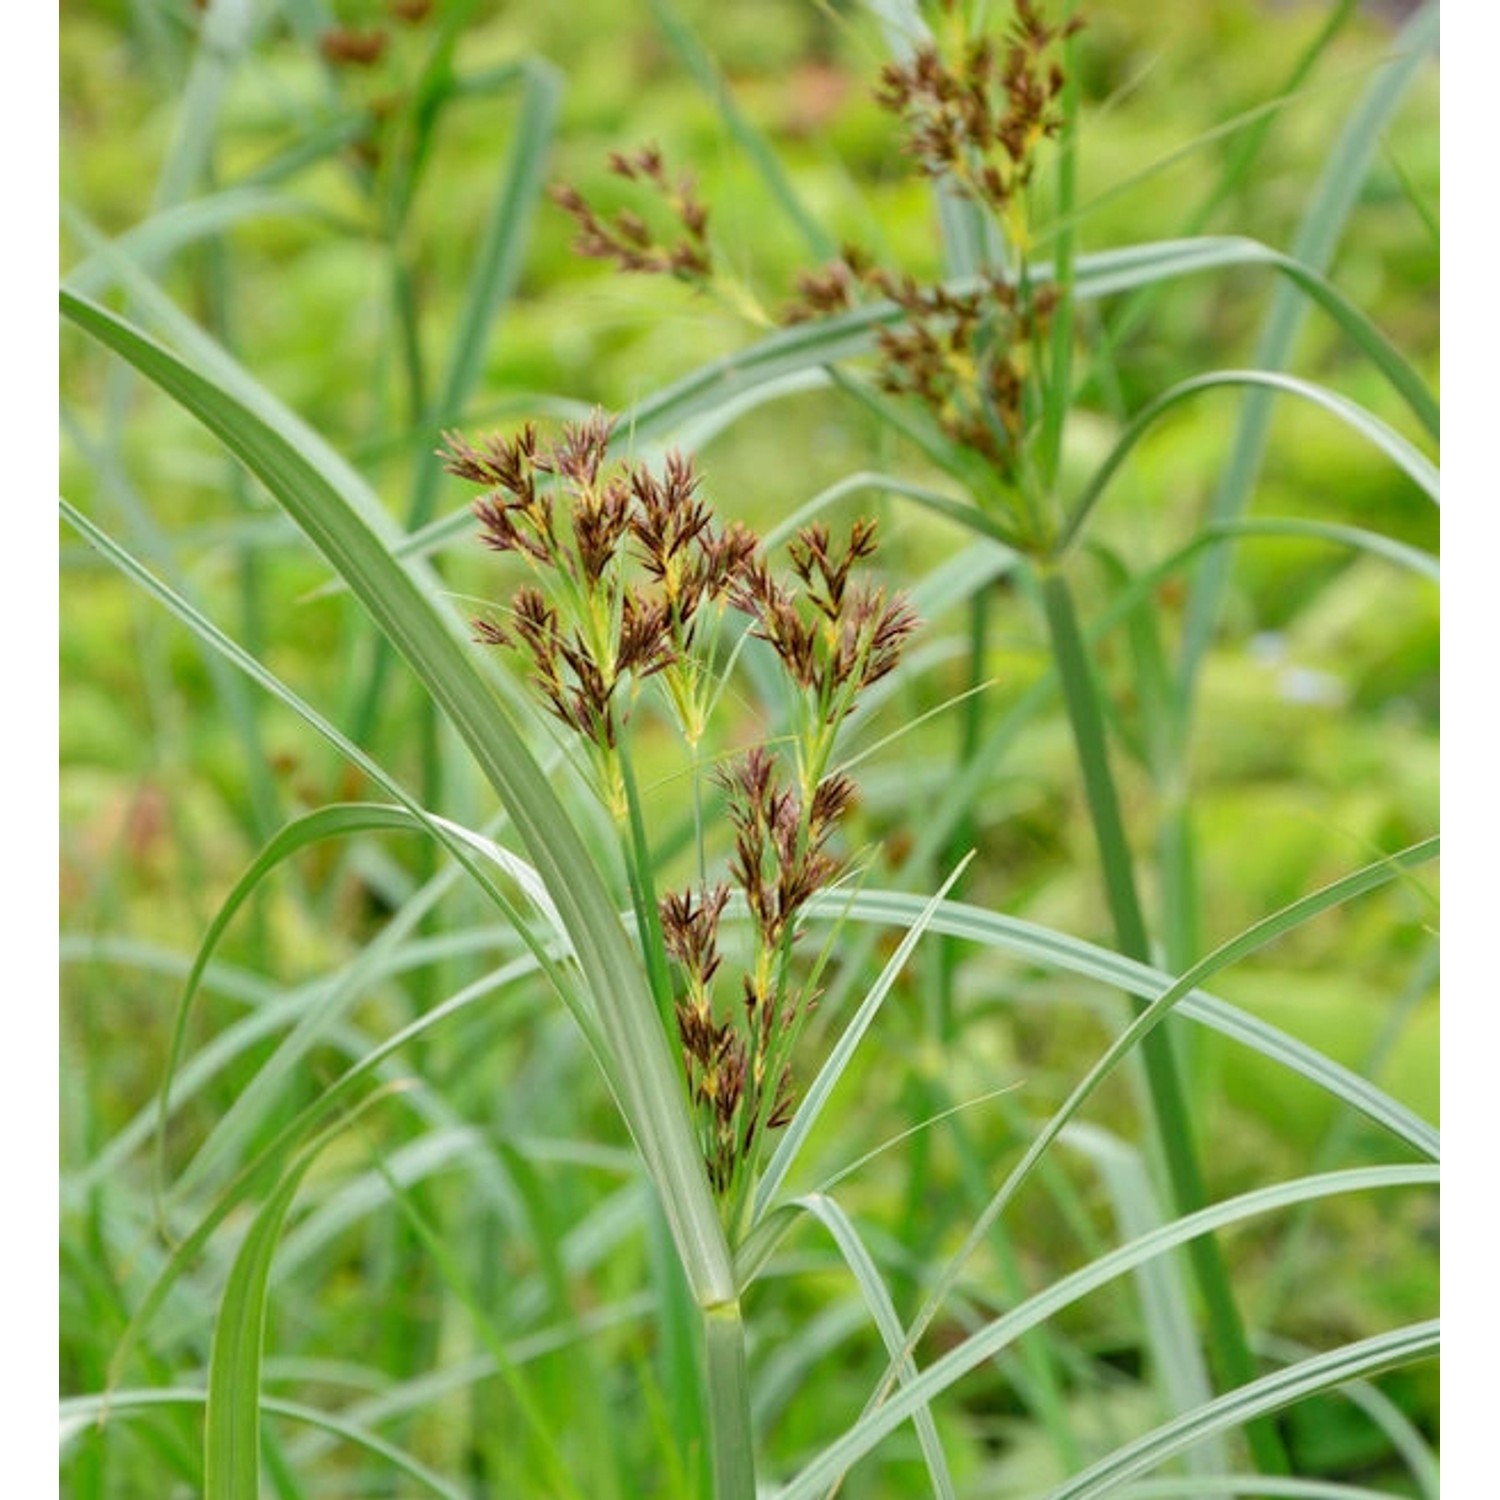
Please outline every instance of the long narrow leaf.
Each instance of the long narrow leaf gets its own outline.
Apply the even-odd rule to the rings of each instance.
[[[1178,980],[1113,953],[1031,924],[958,903],[946,903],[928,920],[931,930],[1005,948],[1031,960],[1093,977],[1150,1001],[1153,1008],[1138,1018],[1116,1044],[1159,1013],[1155,1007],[1165,1004],[1282,1062],[1389,1130],[1433,1161],[1440,1155],[1438,1131],[1375,1086],[1303,1044],[1199,990],[1200,981],[1313,916],[1388,881],[1436,856],[1437,840],[1429,840],[1402,854],[1365,868],[1297,902],[1218,949]],[[825,896],[812,903],[810,913],[905,926],[923,911],[921,898],[895,892],[862,891],[840,902]]]
[[[484,837],[441,818],[423,819],[407,808],[370,804],[337,804],[294,820],[268,843],[227,896],[203,938],[176,1011],[159,1098],[157,1134],[158,1171],[164,1158],[167,1112],[193,999],[205,968],[233,917],[273,869],[306,847],[330,838],[383,830],[428,833],[435,824],[515,880],[550,921],[566,952],[566,934],[544,889],[532,868]],[[333,1014],[339,994],[353,998],[363,977],[379,965],[381,954],[413,927],[427,906],[409,902],[408,909],[386,928],[378,942],[368,946],[322,1003],[300,1018],[293,1046],[282,1046],[238,1098],[178,1184],[183,1192],[200,1176],[249,1122],[293,1066],[310,1049]],[[545,947],[532,939],[528,944],[559,994],[570,999],[574,1014],[596,1056],[603,1050],[596,1018],[586,996],[577,995]],[[527,924],[497,889],[489,889],[519,933],[528,934]]]
[[[828,1231],[848,1265],[889,1355],[898,1366],[901,1380],[915,1378],[916,1364],[905,1350],[903,1330],[888,1291],[874,1263],[849,1218],[835,1200],[815,1192],[796,1199],[796,1205],[819,1221]],[[924,1406],[914,1412],[914,1423],[934,1493],[942,1500],[955,1500],[956,1492],[930,1409]]]
[[[1175,1416],[1213,1399],[1213,1385],[1194,1325],[1188,1285],[1178,1260],[1163,1256],[1142,1265],[1135,1274],[1151,1373],[1162,1393],[1165,1410]],[[1144,1154],[1119,1136],[1099,1127],[1075,1120],[1059,1136],[1060,1143],[1087,1156],[1105,1186],[1121,1238],[1137,1237],[1159,1227],[1164,1218]],[[1221,1444],[1205,1444],[1187,1455],[1188,1466],[1194,1475],[1226,1466],[1227,1453]]]
[[[1223,1495],[1232,1500],[1251,1493],[1268,1500],[1346,1500],[1390,1500],[1390,1492],[1341,1482],[1293,1476],[1272,1476],[1221,1473],[1134,1481],[1116,1490],[1117,1500],[1198,1500]]]
[[[1439,498],[1439,475],[1435,466],[1399,433],[1350,400],[1313,383],[1274,371],[1235,370],[1215,372],[1185,380],[1160,395],[1132,419],[1075,503],[1055,549],[1060,554],[1076,541],[1107,485],[1134,447],[1163,415],[1182,402],[1205,391],[1229,387],[1247,387],[1293,394],[1324,408],[1359,433],[1407,474],[1436,503]]]
[[[260,1399],[261,1411],[311,1426],[382,1458],[441,1500],[468,1500],[467,1492],[452,1485],[427,1466],[359,1424],[299,1403],[263,1395]],[[203,1406],[209,1397],[205,1391],[172,1387],[166,1388],[118,1391],[66,1398],[60,1405],[60,1439],[63,1444],[85,1429],[130,1418],[160,1408]]]
[[[254,1217],[232,1267],[218,1313],[209,1361],[205,1418],[204,1477],[206,1500],[258,1500],[260,1467],[260,1375],[271,1263],[284,1219],[307,1172],[322,1150],[352,1123],[353,1114],[333,1126],[304,1150]],[[374,1102],[374,1097],[358,1107],[355,1116]]]
[[[1438,44],[1439,5],[1431,0],[1404,25],[1393,57],[1382,68],[1354,110],[1341,137],[1326,158],[1323,172],[1293,242],[1292,257],[1314,279],[1328,266],[1363,185],[1377,145],[1405,93]],[[1271,416],[1269,393],[1253,393],[1245,402],[1231,455],[1209,504],[1209,520],[1218,522],[1237,519],[1245,509],[1264,454]],[[1184,696],[1193,682],[1214,629],[1229,574],[1230,556],[1212,553],[1201,566],[1188,601],[1180,678]],[[1278,288],[1257,343],[1253,362],[1261,369],[1281,369],[1289,360],[1305,314],[1305,303],[1288,288]],[[1437,402],[1429,394],[1415,409],[1434,438],[1438,432]]]
[[[245,220],[283,216],[304,218],[348,228],[323,208],[263,187],[241,186],[206,195],[156,213],[118,236],[104,248],[92,251],[66,274],[64,284],[79,295],[98,296],[110,286],[122,261],[150,265],[201,239],[209,238]],[[62,206],[65,222],[75,219],[67,205]]]
[[[903,968],[946,897],[973,856],[967,856],[956,867],[913,922],[846,1028],[805,1094],[769,1162],[755,1195],[755,1216],[762,1214],[774,1199],[797,1156]]]
[[[1403,871],[1436,856],[1438,841],[1434,838],[1379,863],[1367,866],[1267,917],[1215,950],[1142,1010],[1086,1074],[1035,1137],[977,1220],[940,1277],[931,1288],[909,1331],[909,1347],[915,1346],[955,1284],[965,1265],[1057,1137],[1099,1085],[1139,1041],[1162,1022],[1199,981],[1267,945],[1317,915],[1385,883]],[[882,1390],[889,1390],[895,1368],[888,1370]]]
[[[1045,1500],[1090,1500],[1113,1492],[1120,1482],[1171,1458],[1211,1434],[1234,1428],[1321,1391],[1431,1356],[1440,1347],[1439,1322],[1435,1319],[1413,1324],[1311,1357],[1236,1389],[1126,1445],[1048,1494]]]
[[[1257,1215],[1348,1192],[1436,1186],[1438,1169],[1428,1166],[1388,1166],[1322,1174],[1258,1189],[1179,1219],[1098,1258],[983,1327],[865,1415],[814,1459],[792,1483],[777,1492],[777,1500],[810,1500],[923,1406],[1012,1344],[1021,1335],[1121,1275],[1200,1234],[1219,1230]]]
[[[109,537],[64,500],[61,507],[65,518],[141,587],[165,605],[196,634],[296,712],[380,786],[401,800],[416,822],[445,844],[502,911],[512,917],[515,930],[529,940],[527,925],[516,919],[511,903],[474,860],[465,841],[452,832],[455,826],[430,817],[396,780],[276,678],[260,662],[229,639],[187,603],[160,582]],[[538,963],[552,979],[561,997],[571,1006],[607,1077],[612,1057],[600,1041],[592,1011],[573,985],[564,979],[541,947],[534,948]],[[195,982],[192,977],[174,1025],[168,1071],[161,1097],[165,1108],[186,1022],[186,1011]],[[317,1033],[318,1019],[308,1017],[294,1047],[281,1055],[283,1072],[297,1049],[306,1050]],[[251,1106],[235,1105],[236,1120],[247,1119]],[[271,1089],[269,1080],[255,1090],[262,1097]],[[218,928],[209,934],[209,945],[217,938]],[[379,955],[373,955],[372,966],[379,966]],[[220,1146],[229,1137],[219,1133]]]

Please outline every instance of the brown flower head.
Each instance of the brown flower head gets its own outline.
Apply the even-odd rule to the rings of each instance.
[[[827,527],[819,523],[801,529],[787,547],[801,590],[795,592],[778,581],[761,558],[743,568],[729,589],[730,604],[753,619],[752,633],[769,643],[794,681],[808,692],[824,722],[833,723],[852,709],[860,693],[895,667],[905,642],[919,622],[902,596],[887,602],[883,590],[866,584],[850,585],[854,564],[873,555],[876,549],[874,521],[861,517],[854,522],[844,543],[835,544]]]
[[[382,27],[363,30],[351,27],[336,26],[323,31],[318,39],[319,50],[326,61],[333,67],[371,68],[382,58],[388,43],[388,35]]]
[[[1081,28],[1076,18],[1061,25],[1048,24],[1032,0],[1017,0],[1002,54],[989,37],[972,38],[951,64],[931,42],[918,48],[907,61],[886,64],[876,94],[877,104],[902,119],[907,134],[904,148],[928,175],[947,178],[957,189],[1002,214],[1032,177],[1039,144],[1058,133],[1063,123],[1058,101],[1066,80],[1052,53],[1056,44]]]
[[[573,219],[577,228],[573,250],[584,257],[610,262],[623,272],[668,274],[689,282],[704,283],[712,276],[712,259],[707,236],[708,211],[697,196],[694,178],[687,172],[670,179],[659,148],[649,144],[630,155],[612,151],[607,160],[611,173],[643,188],[662,206],[681,233],[676,239],[657,239],[643,216],[624,207],[607,218],[595,209],[575,186],[557,183],[551,190],[551,199]]]
[[[696,987],[707,990],[721,962],[717,938],[719,922],[729,897],[729,885],[720,883],[704,888],[695,899],[691,890],[680,894],[668,893],[660,902],[660,917],[664,941],[668,954],[681,965]]]

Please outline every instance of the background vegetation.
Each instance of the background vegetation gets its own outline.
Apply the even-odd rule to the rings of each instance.
[[[534,975],[493,983],[525,950],[449,852],[427,839],[330,820],[255,885],[218,940],[179,1039],[173,1035],[193,961],[226,896],[290,819],[342,803],[391,800],[376,768],[433,814],[507,838],[469,751],[268,492],[175,402],[71,328],[64,336],[62,682],[64,1491],[79,1496],[198,1494],[204,1485],[202,1402],[215,1332],[277,1176],[229,1201],[246,1166],[377,1044],[457,996],[480,996],[370,1070],[386,1092],[310,1161],[275,1251],[266,1329],[264,1483],[276,1495],[699,1494],[706,1479],[691,1298],[620,1116],[569,1015]],[[65,284],[140,324],[262,415],[283,403],[370,487],[395,528],[423,532],[442,595],[462,618],[509,594],[511,573],[473,543],[465,490],[432,457],[440,435],[611,410],[647,420],[661,391],[758,339],[820,244],[855,238],[924,279],[943,271],[932,200],[870,92],[889,50],[874,9],[793,0],[417,6],[141,2],[70,6],[62,28]],[[1247,395],[1226,389],[1183,402],[1150,428],[1112,483],[1075,574],[1159,967],[1172,975],[1304,894],[1428,837],[1437,815],[1437,510],[1385,450],[1313,403],[1279,398],[1246,471]],[[1077,42],[1076,230],[1080,254],[1195,234],[1242,235],[1311,260],[1435,390],[1438,208],[1435,65],[1414,65],[1375,111],[1399,39],[1391,17],[1355,5],[1097,4]],[[831,516],[879,515],[885,578],[912,593],[925,625],[859,732],[861,799],[846,841],[870,887],[932,895],[972,847],[956,898],[1069,938],[1111,946],[1096,849],[1040,610],[989,543],[878,486],[835,502]],[[801,1192],[884,1146],[834,1191],[906,1325],[1008,1171],[1129,1016],[1118,988],[1030,950],[928,933],[842,1076],[791,1182]],[[1185,1407],[1205,1379],[1195,1281],[1169,1262],[1070,1305],[931,1407],[958,1493],[1042,1495]],[[1274,364],[1350,400],[1424,452],[1431,440],[1370,358],[1262,268],[1244,263],[1080,305],[1076,390],[1057,487],[1076,495],[1139,410],[1188,376]],[[1437,1121],[1436,876],[1424,865],[1213,974],[1209,990],[1365,1077],[1423,1121]],[[1436,1195],[1413,1188],[1319,1199],[1251,1220],[1222,1238],[1237,1301],[1264,1369],[1426,1318],[1436,1308]],[[1112,1075],[972,1258],[917,1353],[924,1367],[1004,1309],[1171,1217],[1140,1077]],[[837,1239],[805,1221],[744,1298],[760,1479],[787,1482],[860,1416],[888,1355]],[[810,367],[766,389],[680,405],[641,440],[695,449],[717,509],[767,532],[852,473],[944,485],[918,448]],[[1410,1147],[1291,1070],[1207,1027],[1173,1030],[1211,1201],[1309,1173],[1417,1159]],[[580,260],[549,181],[620,202],[604,157],[649,140],[696,173],[720,252],[760,309]],[[1418,1362],[1283,1412],[1280,1435],[1303,1494],[1435,1494],[1436,1364]],[[1297,518],[1324,531],[1243,536],[1195,689],[1183,760],[1161,751],[1192,574],[1168,572],[1122,625],[1128,588],[1198,535],[1216,494],[1240,481],[1253,518]],[[899,931],[846,927],[798,1071],[805,1087],[895,947]],[[691,821],[674,748],[652,728],[639,746],[641,785],[664,880],[691,869]],[[497,680],[620,902],[627,898],[607,829],[542,717],[502,674]],[[846,1495],[928,1493],[920,1434],[902,1426],[848,1473]],[[369,757],[360,768],[183,622],[193,608]],[[1207,1494],[1205,1474],[1247,1467],[1236,1433],[1155,1475],[1156,1493]],[[1187,893],[1169,839],[1185,807],[1195,854]],[[127,554],[174,595],[176,613],[122,571]],[[179,1085],[159,1141],[155,1111],[174,1052]],[[729,741],[766,732],[745,690]],[[387,39],[369,66],[340,59],[376,26]]]

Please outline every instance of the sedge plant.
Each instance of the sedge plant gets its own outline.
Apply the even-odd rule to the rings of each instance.
[[[900,317],[876,331],[878,366],[872,386],[844,378],[846,388],[916,440],[927,455],[963,485],[976,509],[976,526],[1024,559],[1044,616],[1078,759],[1119,953],[1148,963],[1152,950],[1111,762],[1104,712],[1069,579],[1068,558],[1078,551],[1086,517],[1068,513],[1059,496],[1063,436],[1074,390],[1071,240],[1066,231],[1044,277],[1035,267],[1033,186],[1042,156],[1068,132],[1066,49],[1083,20],[1052,21],[1034,0],[1018,0],[1001,39],[969,29],[959,4],[943,5],[944,37],[924,40],[882,72],[876,100],[900,122],[903,152],[917,171],[978,212],[996,234],[1005,259],[988,262],[960,289],[879,267],[870,253],[853,244],[824,267],[798,274],[795,298],[780,314],[788,325],[837,314],[878,298]],[[623,272],[669,274],[703,289],[713,289],[716,271],[708,249],[708,213],[687,175],[672,181],[655,147],[610,157],[611,171],[662,199],[682,232],[674,242],[656,242],[641,215],[627,208],[606,219],[570,186],[553,195],[578,224],[577,252],[612,262]],[[1157,1140],[1168,1167],[1174,1204],[1184,1214],[1207,1206],[1199,1150],[1169,1032],[1162,1030],[1142,1042]],[[1221,1376],[1228,1385],[1248,1384],[1256,1371],[1224,1262],[1211,1235],[1192,1241],[1191,1254]],[[1258,1421],[1249,1428],[1258,1463],[1265,1472],[1286,1473],[1286,1456],[1273,1427]],[[744,295],[720,291],[724,301],[744,302]]]
[[[129,1297],[91,1291],[116,1325],[114,1348],[63,1406],[66,1440],[146,1420],[151,1456],[217,1500],[304,1492],[329,1441],[349,1443],[426,1493],[463,1494],[459,1474],[378,1431],[420,1408],[422,1381],[329,1411],[269,1390],[280,1282],[373,1200],[396,1208],[382,1250],[388,1289],[425,1269],[472,1321],[536,1462],[507,1481],[560,1494],[628,1492],[598,1432],[610,1430],[592,1342],[616,1318],[651,1317],[666,1364],[657,1478],[665,1491],[699,1494],[698,1440],[713,1495],[748,1500],[783,1466],[786,1497],[831,1494],[860,1482],[854,1466],[911,1423],[928,1493],[982,1489],[954,1466],[938,1403],[965,1376],[1009,1359],[1065,1466],[1048,1495],[1108,1495],[1178,1461],[1200,1493],[1298,1493],[1274,1415],[1294,1402],[1406,1366],[1436,1352],[1437,1326],[1424,1320],[1266,1369],[1217,1239],[1265,1213],[1311,1210],[1350,1194],[1412,1194],[1436,1182],[1437,1131],[1389,1092],[1208,989],[1222,971],[1369,891],[1414,883],[1436,840],[1388,853],[1286,904],[1206,954],[1174,906],[1155,935],[1117,779],[1122,716],[1101,682],[1099,641],[1119,624],[1139,635],[1156,586],[1221,551],[1222,533],[1198,535],[1157,574],[1130,579],[1096,620],[1077,601],[1104,490],[1160,414],[1222,384],[1308,399],[1343,421],[1424,487],[1436,487],[1426,456],[1351,401],[1270,368],[1196,376],[1139,412],[1082,489],[1071,486],[1066,444],[1091,354],[1078,333],[1099,298],[1219,266],[1266,265],[1335,320],[1426,426],[1432,398],[1376,330],[1322,279],[1313,235],[1303,260],[1245,241],[1191,240],[1084,255],[1074,242],[1080,21],[1022,0],[1004,7],[873,5],[893,47],[875,92],[910,165],[937,193],[948,275],[921,278],[854,243],[800,274],[778,306],[723,266],[706,197],[655,145],[614,152],[608,166],[632,204],[606,210],[569,184],[553,189],[584,255],[679,282],[757,323],[761,342],[644,399],[632,411],[483,436],[460,416],[489,318],[513,280],[556,87],[545,66],[458,79],[452,61],[466,7],[444,8],[408,112],[372,111],[354,161],[384,230],[416,463],[405,531],[391,524],[364,477],[163,296],[126,246],[98,243],[63,313],[210,430],[291,518],[368,620],[346,710],[334,723],[210,620],[186,589],[71,504],[64,516],[86,543],[187,630],[219,672],[249,676],[391,799],[321,806],[271,835],[187,962],[159,1101],[70,1184],[112,1255],[119,1230],[96,1208],[119,1164],[153,1140],[158,1167],[149,1220],[132,1207]],[[1044,1120],[1012,1107],[1020,1156],[1002,1179],[976,1147],[963,1150],[969,1233],[923,1253],[867,1239],[833,1190],[866,1156],[810,1190],[789,1186],[838,1085],[857,1072],[885,1003],[925,935],[946,955],[932,976],[946,1041],[960,1005],[956,952],[970,948],[1129,994],[1134,1014]],[[988,549],[973,592],[953,785],[884,890],[878,860],[851,836],[861,777],[850,744],[872,705],[911,678],[922,646],[914,598],[876,577],[876,522],[803,515],[762,536],[710,499],[696,458],[658,445],[757,390],[815,374],[936,468],[946,487],[881,475],[878,486],[976,534]],[[985,706],[1000,572],[1036,608],[1053,672],[1012,714],[1060,694],[1115,940],[1108,948],[956,898],[979,797],[1015,730]],[[624,1121],[632,1150],[601,1158],[627,1185],[564,1233],[571,1204],[518,1146],[476,1144],[457,1105],[405,1064],[515,996],[540,976],[566,1007]],[[414,831],[434,853],[382,932],[325,982],[280,995],[249,987],[258,1008],[202,1053],[189,1055],[189,1012],[201,991],[246,983],[214,957],[225,929],[276,868],[330,840]],[[746,1304],[799,1224],[826,1234],[881,1342],[885,1370],[844,1432],[794,1460],[769,1461],[764,1438],[772,1359],[747,1339]],[[1227,1037],[1377,1129],[1397,1159],[1255,1186],[1213,1203],[1174,1047],[1186,1027]],[[399,240],[446,101],[521,81],[529,98],[460,333],[436,394],[424,372],[418,285]],[[1059,1394],[1077,1350],[1048,1336],[1060,1313],[1123,1276],[1136,1278],[1166,1347],[1193,1345],[1191,1303],[1203,1307],[1213,1379],[1186,1380],[1160,1426],[1097,1448],[1080,1445]],[[431,950],[456,963],[465,933],[444,934],[433,908],[460,878],[504,934],[502,964],[449,995],[423,971],[422,1005],[378,1033],[354,1004]],[[417,792],[371,751],[396,655],[414,674],[427,751],[445,722],[502,809],[490,822],[457,817],[445,794],[461,780],[428,753]],[[482,1226],[472,1232],[490,1280],[475,1290],[427,1174],[468,1164],[486,1214],[534,1225],[542,1271],[509,1289]],[[1086,1263],[1034,1291],[1010,1255],[1010,1205],[1034,1178],[1076,1230]],[[1164,1164],[1160,1212],[1140,1157],[1077,1119],[1089,1099],[1140,1051],[1149,1151]],[[645,1227],[657,1273],[646,1305],[569,1307],[569,1275],[606,1276],[624,1224]],[[423,557],[474,523],[514,586],[460,612]],[[417,1139],[296,1217],[340,1152],[386,1110],[410,1111]],[[184,1110],[220,1066],[252,1056],[275,1040],[178,1172],[168,1167]],[[1120,1193],[1120,1244],[1106,1249],[1058,1157],[1081,1152]],[[379,64],[388,44],[343,26],[318,43],[339,87]],[[895,1141],[917,1152],[942,1128],[961,1141],[969,1111],[932,1088]],[[1195,681],[1187,659],[1153,769],[1179,787]],[[201,1383],[170,1382],[161,1351],[209,1305]],[[561,1394],[528,1369],[536,1338],[581,1350]],[[544,1055],[506,1079],[545,1118],[557,1076]],[[430,521],[442,469],[478,491],[472,510]],[[1167,889],[1191,888],[1190,829],[1163,853]],[[517,1337],[502,1319],[533,1303],[556,1311],[558,1327]],[[1196,657],[1213,610],[1214,569],[1198,570]],[[81,1481],[104,1495],[112,1449],[95,1439]],[[1411,65],[1397,59],[1361,118],[1378,119]],[[969,1273],[987,1243],[1000,1255],[1002,1295]],[[295,1097],[290,1080],[332,1052],[339,1070]],[[1222,1435],[1246,1431],[1255,1473],[1236,1473]],[[702,60],[665,0],[654,8],[686,59]],[[901,933],[861,996],[855,992],[885,928]],[[113,276],[132,296],[124,316],[89,295]],[[1386,1417],[1421,1484],[1424,1444]],[[765,174],[777,165],[737,114],[731,119]],[[675,830],[659,822],[662,785],[682,790]],[[1189,1298],[1165,1270],[1178,1250],[1192,1261]],[[788,1341],[805,1372],[825,1334]],[[1430,561],[1392,544],[1385,553],[1421,571]],[[660,1215],[630,1195],[643,1171]],[[421,28],[428,9],[401,5],[395,20]],[[949,870],[933,895],[899,888]],[[281,1423],[311,1426],[307,1441],[282,1442]],[[476,1222],[466,1190],[449,1226]]]
[[[951,207],[967,210],[969,276],[929,283],[879,264],[874,253],[850,243],[830,263],[797,274],[794,296],[775,317],[788,327],[877,308],[873,380],[834,368],[831,377],[959,484],[974,507],[971,518],[932,495],[920,499],[1004,545],[1020,560],[1046,626],[1093,831],[1118,953],[1148,963],[1153,949],[1115,776],[1105,707],[1069,577],[1086,548],[1093,511],[1116,459],[1081,496],[1069,502],[1062,493],[1063,440],[1079,381],[1074,367],[1076,267],[1072,210],[1077,95],[1068,64],[1082,16],[1051,17],[1035,0],[1016,0],[1003,34],[993,37],[965,6],[945,0],[933,33],[908,8],[900,58],[884,66],[875,99],[899,121],[903,154]],[[577,252],[631,273],[669,275],[733,308],[761,309],[759,298],[713,258],[708,211],[689,172],[672,175],[655,145],[610,154],[609,170],[656,200],[665,236],[631,207],[604,214],[572,185],[555,187],[554,200],[575,220]],[[1201,1154],[1170,1031],[1163,1028],[1142,1039],[1149,1111],[1177,1213],[1207,1207]],[[1217,1373],[1227,1387],[1252,1383],[1257,1368],[1223,1258],[1211,1234],[1193,1239],[1190,1253]],[[1051,256],[1039,266],[1035,182],[1049,152],[1061,225],[1045,234]],[[1264,1474],[1286,1474],[1288,1457],[1275,1425],[1258,1417],[1246,1427],[1256,1464]],[[982,604],[975,614],[975,660],[985,652]],[[1192,834],[1181,829],[1167,856],[1181,861]],[[1229,381],[1276,384],[1252,373]]]

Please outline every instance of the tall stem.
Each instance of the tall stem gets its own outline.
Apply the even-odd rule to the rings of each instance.
[[[984,725],[984,695],[980,690],[984,681],[990,622],[990,591],[986,589],[978,591],[971,601],[969,621],[969,692],[963,706],[959,748],[953,776],[961,777],[979,753]],[[954,994],[956,976],[963,946],[956,938],[941,938],[935,950],[937,968],[935,1034],[942,1047],[952,1044],[955,1035]],[[970,808],[955,826],[942,857],[943,868],[951,868],[975,845],[976,833],[975,819]]]
[[[625,792],[629,838],[624,844],[625,863],[648,980],[667,1039],[675,1041],[677,1030],[670,979],[657,902],[650,849],[631,757],[624,736],[616,732],[615,754]]]
[[[748,1371],[743,1322],[738,1301],[703,1307],[707,1361],[708,1405],[714,1500],[754,1500],[756,1490],[750,1411]]]
[[[1079,760],[1118,946],[1123,955],[1147,963],[1151,957],[1148,935],[1136,888],[1132,861],[1108,754],[1104,717],[1069,585],[1062,572],[1050,568],[1041,577],[1042,594],[1051,642]],[[1186,1214],[1206,1206],[1207,1200],[1193,1132],[1167,1025],[1148,1034],[1141,1044],[1157,1136],[1166,1164],[1177,1214]],[[1235,1387],[1249,1383],[1257,1374],[1217,1239],[1205,1234],[1188,1243],[1189,1258],[1207,1311],[1211,1351],[1222,1380]],[[1268,1417],[1247,1425],[1247,1435],[1256,1464],[1263,1473],[1284,1474],[1291,1471],[1279,1433]],[[1133,997],[1137,1014],[1147,1002]]]

